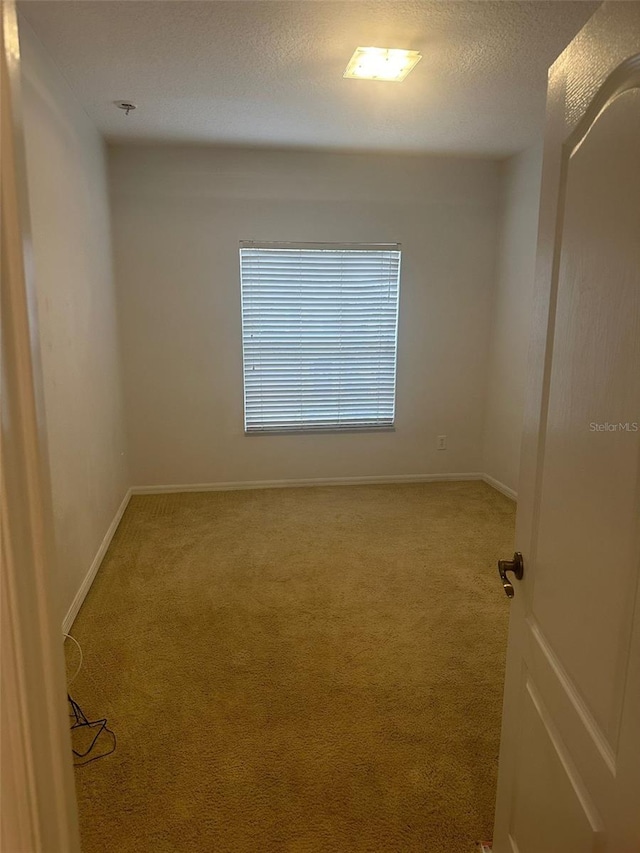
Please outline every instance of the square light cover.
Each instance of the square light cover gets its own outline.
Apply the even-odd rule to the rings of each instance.
[[[422,58],[421,54],[414,50],[372,47],[357,47],[347,66],[343,76],[346,78],[378,80],[392,82],[401,82]]]

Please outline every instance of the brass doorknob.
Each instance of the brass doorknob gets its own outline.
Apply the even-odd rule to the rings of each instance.
[[[498,560],[498,569],[505,593],[509,598],[513,598],[514,594],[514,588],[507,576],[506,572],[512,572],[518,581],[523,578],[524,568],[522,554],[516,551],[512,560]]]

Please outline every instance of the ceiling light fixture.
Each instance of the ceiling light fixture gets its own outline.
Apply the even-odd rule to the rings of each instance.
[[[343,76],[346,78],[378,80],[392,82],[401,82],[422,58],[418,51],[411,50],[371,47],[357,47],[347,66]]]

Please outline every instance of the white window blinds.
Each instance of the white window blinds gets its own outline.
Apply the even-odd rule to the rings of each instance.
[[[394,425],[398,305],[401,250],[397,244],[371,246],[295,244],[240,244],[244,370],[245,432],[390,428]]]

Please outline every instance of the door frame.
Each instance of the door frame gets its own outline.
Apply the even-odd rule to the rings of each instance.
[[[0,847],[4,850],[38,853],[80,853],[80,847],[66,691],[62,636],[52,608],[51,567],[54,559],[51,496],[33,275],[21,103],[19,35],[14,0],[0,0],[1,169],[1,279],[0,283],[2,398],[0,458],[0,591],[1,737],[2,759],[0,787],[3,808],[0,824]]]

